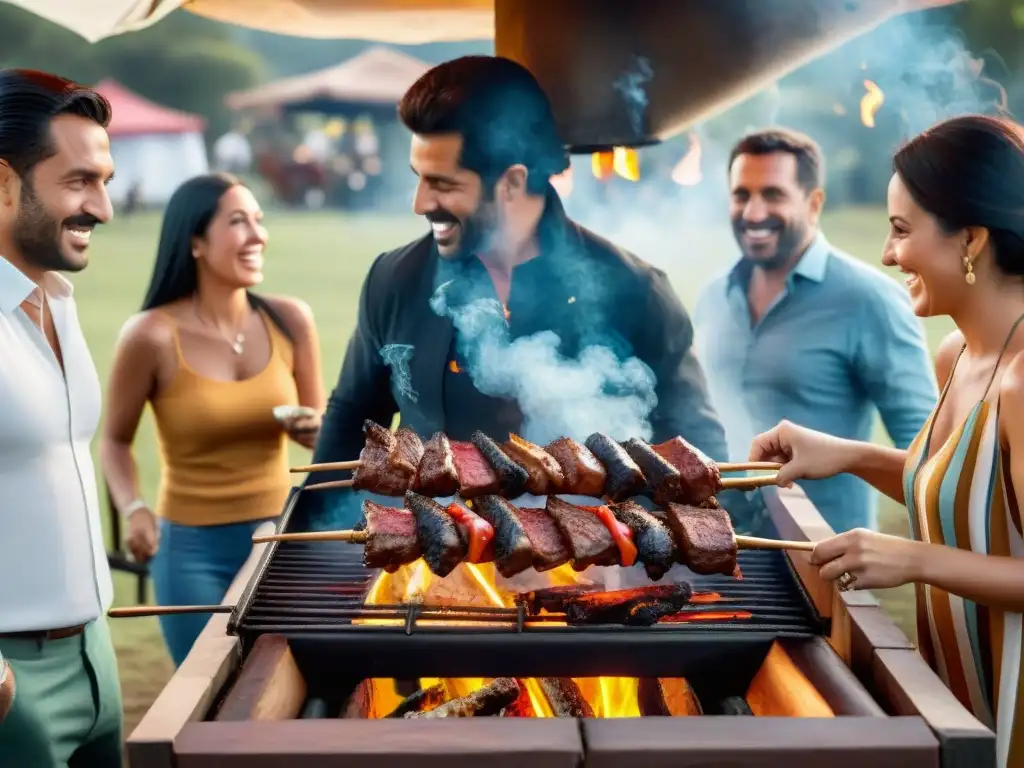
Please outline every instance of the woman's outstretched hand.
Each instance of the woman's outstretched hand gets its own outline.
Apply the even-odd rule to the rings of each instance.
[[[755,437],[752,443],[749,461],[781,462],[782,466],[778,473],[778,487],[790,487],[794,481],[805,479],[823,479],[848,471],[855,443],[796,425],[784,420],[775,427]]]

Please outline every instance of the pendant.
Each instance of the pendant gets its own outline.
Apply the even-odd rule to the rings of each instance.
[[[244,348],[244,334],[239,333],[235,342],[232,346],[232,348],[236,355],[242,355]]]

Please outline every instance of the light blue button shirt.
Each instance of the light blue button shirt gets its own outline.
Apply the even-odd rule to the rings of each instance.
[[[913,313],[907,294],[893,279],[832,247],[820,233],[786,280],[784,290],[756,324],[752,322],[746,291],[750,268],[743,260],[710,284],[699,297],[694,314],[696,352],[708,378],[712,399],[726,430],[731,460],[747,459],[753,437],[784,419],[837,436],[865,441],[871,439],[876,407],[893,442],[902,449],[910,445],[937,403],[938,389],[922,325]],[[858,527],[877,528],[875,495],[867,484],[849,474],[827,479],[799,483],[836,532]]]

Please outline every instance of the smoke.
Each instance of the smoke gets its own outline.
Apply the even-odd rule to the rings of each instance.
[[[404,344],[388,344],[381,348],[380,355],[385,364],[391,368],[391,380],[398,393],[413,403],[418,402],[418,394],[412,386],[411,375],[409,365],[413,355],[414,349],[412,345]]]
[[[649,415],[657,403],[654,374],[648,366],[636,357],[621,360],[609,346],[591,344],[583,348],[577,357],[571,359],[559,352],[560,338],[553,332],[547,331],[511,340],[501,303],[492,299],[476,299],[460,305],[449,304],[450,281],[439,286],[429,304],[434,312],[451,318],[457,334],[458,351],[476,389],[485,395],[515,400],[523,416],[522,434],[527,439],[543,445],[564,434],[581,441],[597,430],[619,440],[634,436],[651,437]]]
[[[635,57],[635,66],[633,70],[622,75],[614,84],[615,89],[621,94],[626,105],[633,130],[639,134],[644,130],[645,116],[649,100],[644,87],[653,77],[653,72],[649,60],[644,57]]]

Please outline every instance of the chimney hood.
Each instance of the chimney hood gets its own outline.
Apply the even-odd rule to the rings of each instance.
[[[572,152],[583,153],[654,144],[724,110],[801,65],[907,9],[897,0],[596,0],[495,0],[495,51],[528,67],[549,96],[562,133]]]

